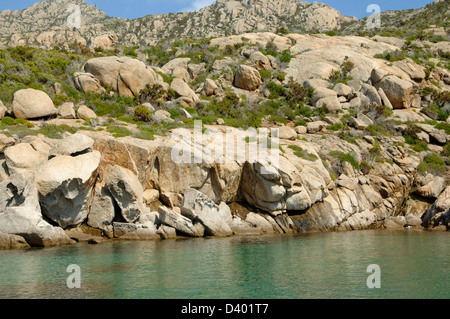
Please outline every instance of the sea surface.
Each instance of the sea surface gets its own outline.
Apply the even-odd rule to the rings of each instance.
[[[191,239],[139,242],[110,242],[98,245],[79,244],[65,247],[8,251],[0,251],[0,299],[13,298],[116,299],[281,299],[325,298],[329,299],[356,298],[450,299],[450,232],[436,232],[417,230],[392,231],[384,230],[363,231],[320,233],[289,235]],[[380,288],[368,288],[368,283],[379,283]]]

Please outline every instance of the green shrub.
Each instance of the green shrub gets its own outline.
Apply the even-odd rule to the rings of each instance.
[[[300,147],[296,145],[290,145],[287,147],[291,149],[294,151],[294,155],[295,155],[300,158],[310,161],[314,161],[318,160],[318,157],[316,155],[309,153],[305,151]]]
[[[446,170],[445,166],[445,162],[439,155],[432,153],[428,153],[425,157],[423,161],[419,164],[418,168],[418,172],[421,174],[431,173],[434,174],[441,174],[445,172]]]
[[[399,50],[392,51],[386,50],[388,51],[385,51],[381,54],[375,54],[374,57],[379,59],[383,59],[388,61],[393,62],[402,60],[406,58],[406,56],[404,52]]]
[[[15,124],[15,120],[12,118],[8,116],[6,116],[1,119],[1,124],[4,125],[13,125]]]
[[[308,89],[304,88],[301,84],[294,82],[292,78],[291,78],[288,85],[288,89],[286,93],[286,99],[290,105],[297,105],[303,103],[307,104],[309,102],[313,92],[313,89]]]
[[[355,169],[359,171],[360,170],[360,166],[358,162],[351,153],[344,153],[340,151],[331,151],[328,155],[336,158],[342,163],[345,162],[351,163],[349,164]]]
[[[56,139],[62,139],[65,132],[68,132],[72,134],[76,133],[79,130],[75,127],[74,127],[64,124],[60,125],[48,124],[44,124],[39,130],[38,132],[49,138]]]
[[[428,149],[428,143],[424,141],[418,139],[418,138],[417,134],[421,132],[421,129],[415,125],[409,125],[405,131],[403,133],[404,139],[405,137],[405,142],[410,145],[413,150],[417,152],[427,151]]]
[[[327,130],[336,131],[343,129],[344,125],[343,127],[343,124],[339,123],[334,123],[336,124],[333,124],[327,127]]]
[[[70,101],[70,98],[67,96],[63,94],[58,94],[60,95],[55,95],[53,99],[53,102],[55,106],[59,106],[68,101]]]
[[[277,76],[277,79],[281,82],[285,81],[285,75],[283,73],[279,73]]]
[[[269,91],[270,92],[269,99],[277,99],[281,96],[285,96],[286,95],[286,91],[284,87],[277,84],[271,81],[266,84],[266,87]]]
[[[148,83],[145,88],[139,93],[139,102],[142,103],[148,102],[152,103],[156,103],[158,102],[165,97],[167,93],[161,85],[157,84],[150,86]]]
[[[140,105],[135,109],[135,113],[133,117],[133,120],[137,122],[150,122],[152,118],[149,110],[145,106],[141,105]]]
[[[152,127],[142,126],[143,127],[139,127],[139,132],[136,134],[135,135],[136,138],[147,140],[154,140],[154,137],[155,131]]]
[[[113,133],[113,137],[117,137],[116,138],[120,137],[131,136],[132,134],[132,132],[126,128],[121,126],[112,125],[107,127],[107,131],[111,133]]]
[[[290,63],[291,59],[292,59],[292,55],[290,54],[289,50],[284,50],[286,51],[283,51],[280,57],[280,62],[285,63]]]
[[[307,122],[305,120],[301,119],[299,121],[298,119],[295,123],[295,126],[307,126]]]
[[[449,134],[450,136],[450,124],[443,122],[436,124],[435,127],[436,128],[440,130],[444,130],[448,136]]]
[[[450,142],[447,142],[445,146],[443,148],[442,155],[446,157],[450,157]]]
[[[260,70],[259,73],[261,77],[262,81],[268,80],[272,78],[272,72],[269,70]]]

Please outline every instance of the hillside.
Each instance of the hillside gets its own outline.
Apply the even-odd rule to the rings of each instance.
[[[149,45],[166,39],[203,38],[215,37],[257,31],[275,31],[281,28],[297,32],[327,31],[339,28],[345,22],[353,21],[353,19],[342,15],[336,10],[327,5],[315,2],[311,4],[296,0],[250,0],[232,1],[218,0],[213,4],[196,12],[186,12],[174,14],[150,15],[137,19],[132,20],[109,17],[103,12],[81,0],[58,0],[54,1],[42,1],[24,10],[11,12],[7,10],[0,13],[0,46],[33,45],[50,48],[56,45],[65,46],[76,41],[91,47],[110,45],[117,42],[123,45]],[[68,6],[73,4],[80,5],[82,16],[82,28],[78,30],[72,30],[65,25],[69,15],[66,11]]]

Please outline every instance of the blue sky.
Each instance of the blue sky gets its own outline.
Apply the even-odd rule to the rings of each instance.
[[[156,14],[197,10],[214,2],[214,0],[167,0],[163,1],[159,0],[85,0],[90,4],[96,4],[98,8],[105,12],[111,16],[126,18],[137,18],[149,14]],[[366,10],[369,4],[379,4],[381,11],[392,10],[397,10],[419,8],[429,3],[433,2],[433,0],[358,0],[318,0],[318,2],[326,3],[340,11],[343,14],[360,18],[370,15]],[[14,10],[21,10],[37,2],[37,0],[0,0],[0,12],[7,9]],[[313,0],[309,0],[307,2],[313,2]]]

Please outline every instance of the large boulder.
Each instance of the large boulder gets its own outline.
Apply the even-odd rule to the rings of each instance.
[[[137,94],[148,85],[153,85],[157,83],[157,77],[155,72],[141,61],[127,57],[120,57],[112,56],[110,57],[101,57],[88,60],[84,66],[84,71],[89,73],[99,80],[100,84],[104,87],[110,87],[119,94],[132,97]]]
[[[65,138],[58,143],[52,148],[50,150],[50,156],[65,155],[72,155],[72,156],[90,151],[91,151],[94,144],[94,140],[86,135],[79,133],[74,134]]]
[[[36,183],[39,193],[40,202],[43,209],[43,213],[54,222],[64,228],[79,226],[87,218],[88,212],[88,207],[92,194],[92,188],[96,179],[101,156],[99,152],[95,151],[75,157],[63,155],[57,156],[48,161],[36,174]]]
[[[215,91],[218,87],[218,86],[214,80],[207,78],[204,83],[203,90],[204,94],[208,96],[214,95]]]
[[[4,153],[6,160],[6,164],[11,174],[12,173],[23,173],[27,171],[30,172],[34,171],[37,167],[45,162],[46,158],[44,154],[35,150],[31,144],[27,143],[21,143],[10,147],[5,150]]]
[[[235,74],[234,81],[234,86],[246,90],[252,91],[258,89],[262,83],[260,74],[255,68],[248,66],[244,65],[240,65]]]
[[[199,99],[195,93],[189,86],[186,82],[181,79],[177,78],[174,78],[170,86],[171,89],[174,90],[177,97],[186,97],[191,99],[195,102],[199,102]]]
[[[62,228],[58,227],[54,227],[42,219],[40,212],[29,206],[24,206],[22,207],[11,207],[0,213],[0,232],[3,233],[17,235],[23,237],[30,246],[37,247],[46,247],[72,244],[76,243],[66,235]]]
[[[104,178],[106,186],[119,207],[123,218],[127,223],[132,223],[139,219],[140,215],[144,212],[143,193],[143,188],[137,176],[132,171],[117,165],[113,166],[108,166],[104,174]]]
[[[159,215],[159,219],[163,224],[174,228],[178,231],[185,235],[193,237],[203,237],[205,229],[202,225],[198,222],[194,224],[190,219],[182,215],[177,213],[170,209],[164,206],[160,206],[158,210]]]
[[[205,228],[205,234],[212,236],[228,236],[232,235],[231,229],[222,217],[223,213],[220,212],[221,206],[216,205],[212,200],[202,193],[194,189],[190,188],[185,191],[183,203],[181,209],[181,214],[193,220],[199,220]]]
[[[340,109],[341,111],[341,104],[337,96],[330,96],[322,98],[316,102],[316,107],[322,108],[320,107],[325,107],[327,111],[327,113],[337,113]]]
[[[408,108],[413,106],[414,102],[416,98],[416,89],[412,82],[405,80],[403,80],[395,76],[388,75],[375,85],[377,89],[381,88],[385,93],[392,105],[394,109]]]
[[[31,89],[24,89],[16,91],[14,94],[13,107],[13,112],[15,117],[23,119],[32,119],[36,118],[53,116],[57,115],[58,111],[55,107],[50,97],[44,92],[39,90]]]
[[[315,89],[312,96],[311,101],[312,104],[317,105],[317,102],[322,99],[324,98],[331,97],[335,97],[337,98],[338,93],[330,89],[323,87],[318,87],[320,88],[315,88]]]
[[[409,75],[411,79],[417,82],[421,82],[426,76],[425,72],[423,67],[415,63],[412,59],[408,58],[403,60],[395,62],[393,64]]]
[[[86,105],[83,105],[79,107],[77,111],[77,117],[80,119],[96,119],[97,117],[96,113]]]

